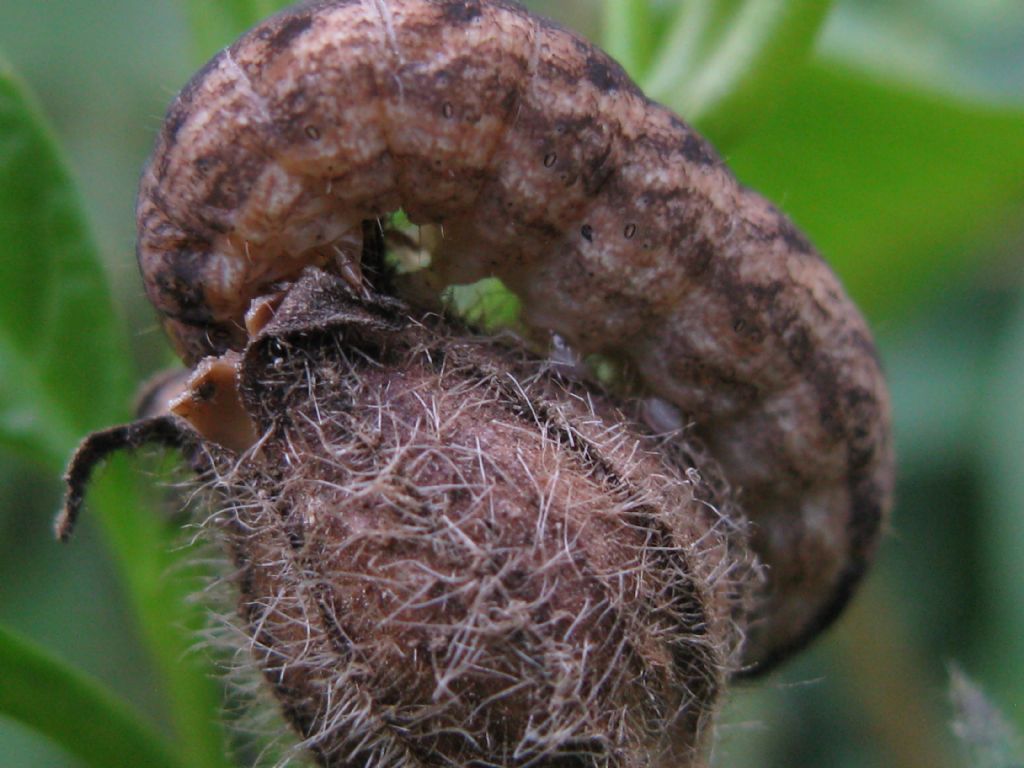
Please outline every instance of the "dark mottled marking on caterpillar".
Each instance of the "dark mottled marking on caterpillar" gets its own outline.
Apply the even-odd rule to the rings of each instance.
[[[586,76],[595,87],[607,92],[632,85],[627,74],[618,63],[592,48],[587,51]]]
[[[250,303],[311,264],[326,268],[357,256],[365,222],[402,208],[416,224],[442,224],[444,237],[430,268],[398,286],[407,297],[424,296],[424,286],[464,283],[497,274],[521,299],[526,324],[560,334],[579,352],[629,361],[649,393],[677,405],[726,470],[756,526],[756,545],[772,576],[745,656],[753,670],[766,668],[803,645],[842,610],[872,555],[890,505],[893,477],[888,394],[868,330],[831,271],[793,225],[762,197],[738,184],[710,145],[673,113],[646,98],[613,60],[573,33],[529,13],[511,0],[339,0],[303,5],[266,21],[224,50],[196,75],[173,103],[140,187],[138,256],[147,291],[186,362],[243,345],[243,317]]]
[[[443,19],[447,22],[455,24],[462,24],[467,23],[479,18],[483,15],[479,0],[440,0],[443,7]]]
[[[685,137],[682,148],[683,155],[692,162],[698,165],[711,165],[720,162],[716,155],[706,141],[693,132],[689,132]]]
[[[294,14],[288,17],[287,21],[265,38],[270,48],[275,51],[285,51],[298,36],[310,28],[313,22],[312,14],[308,12],[304,14]]]

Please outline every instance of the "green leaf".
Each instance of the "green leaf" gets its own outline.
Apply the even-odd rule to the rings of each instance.
[[[605,0],[602,33],[602,46],[606,52],[618,61],[635,80],[639,80],[645,75],[654,53],[656,42],[656,30],[650,0]]]
[[[59,469],[79,435],[122,414],[134,377],[121,322],[111,311],[111,299],[91,236],[81,214],[81,204],[53,140],[30,97],[0,59],[0,283],[5,289],[0,307],[0,445]]]
[[[885,317],[904,312],[977,267],[977,252],[966,247],[982,232],[1004,229],[1012,222],[1010,206],[1019,201],[1024,185],[1024,117],[1023,111],[967,103],[878,80],[834,64],[819,62],[807,67],[778,111],[727,158],[741,181],[760,190],[787,212],[808,233],[870,315]]]
[[[468,285],[453,285],[446,288],[441,297],[446,309],[456,317],[487,334],[493,334],[505,329],[513,329],[518,327],[521,313],[521,303],[518,297],[506,287],[499,278],[489,277]]]
[[[224,754],[226,741],[222,720],[222,693],[213,679],[214,671],[193,648],[197,634],[205,625],[205,610],[193,600],[203,581],[197,567],[188,565],[189,552],[178,549],[181,540],[152,510],[157,508],[155,493],[142,487],[144,479],[136,465],[121,457],[116,459],[93,481],[88,510],[98,512],[107,542],[114,553],[143,639],[163,680],[181,761],[192,768],[225,768],[231,764]]]
[[[122,321],[116,315],[102,269],[72,181],[36,106],[6,65],[0,64],[0,281],[6,292],[0,307],[0,446],[37,460],[57,475],[79,438],[92,429],[125,420],[135,377]],[[193,586],[183,578],[166,576],[178,557],[171,557],[172,535],[150,511],[137,477],[119,460],[98,483],[92,495],[140,627],[171,699],[172,721],[183,763],[204,768],[224,767],[223,733],[218,723],[220,696],[204,665],[188,653],[192,629],[202,624],[200,609],[187,603]]]
[[[686,0],[680,4],[679,11],[643,86],[649,96],[670,106],[712,139],[720,149],[730,148],[776,106],[802,68],[829,10],[830,3],[822,0]]]
[[[263,19],[291,4],[288,0],[184,0],[186,9],[194,34],[196,50],[199,60],[204,61],[211,57],[219,49],[229,44],[244,31]]]
[[[182,764],[173,759],[167,745],[158,733],[138,719],[129,707],[101,686],[59,660],[0,628],[0,714],[10,717],[50,738],[87,765],[102,768],[121,765],[154,768],[181,768]]]

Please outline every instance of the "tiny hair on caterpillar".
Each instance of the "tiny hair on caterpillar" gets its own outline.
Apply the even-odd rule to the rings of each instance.
[[[311,269],[339,276],[361,290],[386,288],[416,310],[435,311],[442,288],[497,276],[521,301],[521,321],[529,333],[563,339],[577,356],[600,355],[621,362],[637,380],[636,393],[681,414],[685,426],[673,440],[696,439],[716,462],[750,525],[750,544],[765,569],[739,655],[736,674],[764,673],[802,647],[840,615],[871,561],[891,505],[894,475],[888,391],[869,329],[834,273],[792,222],[764,198],[739,183],[709,143],[671,111],[647,98],[615,61],[582,37],[507,0],[318,0],[297,5],[256,26],[206,64],[172,102],[143,176],[137,204],[138,260],[146,290],[183,361],[208,385],[234,377],[238,357],[271,321],[283,297]],[[379,262],[387,218],[398,211],[432,234],[428,265],[407,274],[384,274]],[[239,408],[196,406],[192,397],[189,422],[217,421],[218,444],[242,454],[259,440]]]

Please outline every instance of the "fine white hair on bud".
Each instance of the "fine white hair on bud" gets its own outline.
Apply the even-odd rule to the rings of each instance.
[[[242,459],[212,443],[205,444],[207,490],[217,511],[209,522],[235,559],[239,611],[250,652],[306,746],[323,766],[514,765],[688,766],[702,754],[724,680],[737,667],[757,565],[747,549],[745,525],[723,512],[731,505],[725,488],[688,480],[686,456],[665,457],[663,446],[637,432],[602,396],[560,379],[509,349],[387,316],[386,308],[352,298],[338,281],[319,273],[302,280],[243,355],[239,392],[261,436]]]

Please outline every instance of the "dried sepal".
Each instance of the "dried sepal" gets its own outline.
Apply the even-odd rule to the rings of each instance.
[[[80,443],[65,473],[65,497],[63,507],[54,524],[54,533],[60,541],[68,541],[79,518],[91,477],[97,466],[113,454],[125,451],[133,451],[146,445],[159,445],[189,454],[198,437],[180,419],[167,415],[145,417],[133,422],[108,428],[91,433]]]
[[[373,765],[692,765],[700,761],[726,678],[739,666],[751,590],[760,574],[746,546],[746,531],[722,483],[701,481],[716,472],[710,463],[697,472],[679,452],[667,460],[659,443],[643,436],[604,397],[557,378],[511,350],[403,318],[399,303],[357,299],[336,279],[314,271],[294,286],[273,320],[247,348],[240,372],[240,391],[261,438],[241,459],[223,450],[207,483],[217,511],[209,524],[222,535],[238,567],[239,607],[257,663],[307,747],[324,766]]]

